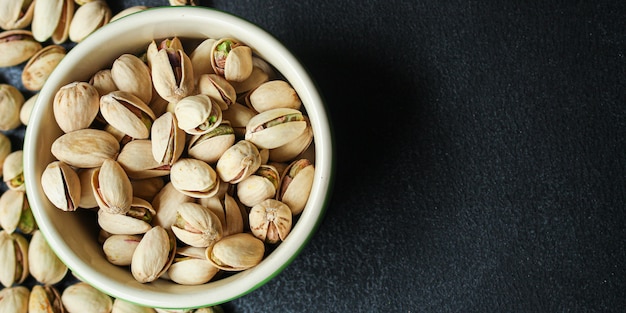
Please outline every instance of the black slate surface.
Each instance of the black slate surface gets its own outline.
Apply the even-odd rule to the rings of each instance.
[[[626,214],[625,210],[626,144],[626,3],[617,1],[243,1],[200,1],[204,5],[242,16],[274,34],[303,62],[319,85],[333,119],[337,152],[335,189],[322,225],[300,256],[276,278],[248,295],[223,305],[228,312],[623,312],[626,306]],[[168,1],[108,1],[115,12],[131,5],[166,5]],[[0,71],[0,82],[12,82],[16,77],[10,68]],[[21,141],[19,131],[10,133],[17,146]]]

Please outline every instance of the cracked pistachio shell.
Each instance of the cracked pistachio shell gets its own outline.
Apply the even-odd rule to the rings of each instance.
[[[152,177],[154,178],[138,179],[131,179],[131,183],[133,190],[133,196],[143,199],[147,201],[151,202],[159,191],[163,188],[165,184],[164,180],[160,177]]]
[[[169,279],[179,284],[188,285],[197,285],[206,283],[212,279],[219,271],[213,264],[206,259],[205,248],[197,247],[183,247],[178,249],[177,250],[177,254],[172,264],[168,270],[167,275]]]
[[[195,81],[191,62],[187,54],[182,49],[166,48],[161,48],[151,59],[151,71],[154,88],[159,95],[164,99],[170,102],[177,102],[190,95],[195,91]]]
[[[119,89],[116,85],[112,77],[111,69],[102,69],[95,73],[90,79],[89,84],[93,85],[97,90],[99,95],[104,95]]]
[[[148,66],[152,69],[152,63],[154,59],[155,61],[157,55],[160,50],[169,48],[175,50],[184,50],[182,43],[179,38],[175,36],[171,38],[166,38],[157,43],[157,40],[152,40],[148,47],[146,51],[146,58]]]
[[[258,112],[263,112],[271,109],[282,108],[289,108],[299,110],[302,104],[298,95],[291,85],[285,81],[281,80],[272,80],[274,81],[269,81],[262,84],[250,92],[246,98],[247,104],[253,108]]]
[[[140,139],[145,139],[149,138],[151,125],[156,117],[148,105],[132,93],[123,91],[115,91],[100,97],[100,111],[104,119],[112,126],[133,138]]]
[[[110,236],[104,241],[103,246],[103,251],[107,260],[111,263],[115,265],[122,266],[126,266],[131,264],[132,256],[136,248],[141,240],[141,235],[125,235],[115,234]]]
[[[2,265],[0,268],[0,282],[6,287],[11,287],[14,283],[21,284],[29,276],[28,259],[28,242],[22,234],[18,233],[9,234],[6,230],[0,230],[0,258],[2,261]]]
[[[88,128],[92,123],[98,114],[99,110],[99,95],[97,89],[93,86],[85,82],[73,82],[63,86],[57,91],[53,100],[53,111],[55,119],[60,128],[66,133],[71,132],[75,130]]]
[[[69,39],[76,43],[80,42],[94,31],[107,24],[111,18],[112,14],[111,10],[105,1],[92,1],[78,7],[78,8],[75,12],[72,19],[69,30]]]
[[[211,52],[214,44],[216,40],[212,38],[207,38],[200,43],[192,52],[189,56],[193,69],[196,80],[203,74],[213,74],[214,71],[211,65]]]
[[[97,171],[98,168],[89,168],[87,169],[78,169],[77,173],[80,183],[80,198],[79,202],[78,207],[87,209],[99,207],[95,195],[91,186],[93,179],[97,179],[96,177],[98,172]]]
[[[131,272],[133,276],[138,282],[143,283],[151,282],[157,279],[166,272],[173,261],[176,251],[175,239],[173,235],[160,226],[156,226],[144,234],[144,235],[133,254],[131,262]]]
[[[153,220],[153,225],[157,226],[157,225],[167,229],[171,228],[171,225],[175,222],[178,208],[182,203],[189,202],[193,202],[194,198],[186,195],[177,190],[172,184],[171,182],[168,182],[155,196],[152,202],[153,207],[157,213]]]
[[[252,71],[249,77],[245,80],[241,82],[231,82],[231,85],[235,90],[237,94],[242,94],[249,91],[266,82],[269,80],[269,75],[258,66],[254,66]]]
[[[273,149],[269,149],[269,160],[276,162],[287,162],[293,160],[304,153],[311,145],[313,141],[313,131],[309,121],[305,115],[305,120],[308,124],[302,134],[289,142],[283,145]]]
[[[215,73],[224,77],[229,81],[233,81],[240,82],[246,80],[250,75],[253,69],[252,50],[247,46],[231,38],[221,38],[214,43],[211,53],[211,64]]]
[[[172,165],[170,173],[170,179],[174,187],[182,193],[192,197],[203,198],[214,196],[219,189],[219,179],[215,171],[210,165],[203,161],[191,158],[182,158]]]
[[[17,229],[26,234],[32,233],[37,227],[24,191],[18,191],[9,189],[0,196],[0,227],[9,233],[13,233]]]
[[[0,131],[6,131],[14,129],[21,125],[21,122],[19,116],[21,108],[25,101],[24,97],[20,91],[14,86],[7,84],[0,84]]]
[[[12,152],[11,147],[11,142],[9,138],[5,135],[2,133],[0,133],[0,176],[2,175],[3,171],[3,167],[4,161],[8,155]]]
[[[46,196],[53,205],[63,211],[75,211],[81,200],[81,183],[78,174],[67,164],[61,161],[54,161],[48,164],[41,177],[41,185]]]
[[[100,168],[92,181],[92,189],[100,209],[112,214],[127,214],[131,208],[133,199],[132,192],[132,186],[129,178],[122,167],[117,161],[110,159],[106,159]]]
[[[158,163],[172,165],[180,158],[185,147],[186,135],[184,131],[176,126],[178,123],[175,115],[169,112],[166,112],[154,121],[151,130],[152,154],[154,158]]]
[[[9,189],[14,190],[23,191],[25,190],[23,168],[23,150],[18,150],[10,153],[5,159],[3,163],[3,179]]]
[[[204,134],[216,128],[222,122],[222,111],[217,104],[206,95],[199,94],[199,95],[188,96],[176,103],[174,111],[178,123],[178,127],[182,129],[187,133],[193,135]]]
[[[0,59],[0,67],[8,67],[20,64],[28,60],[38,51],[42,49],[42,45],[34,39],[31,31],[25,30],[9,30],[0,33],[0,52],[2,56]],[[3,4],[9,3],[13,3],[13,1],[2,1]]]
[[[293,140],[302,134],[306,128],[307,124],[301,112],[295,109],[283,108],[277,108],[262,112],[250,119],[246,127],[245,139],[250,141],[260,148],[267,149],[273,149],[281,146]]]
[[[13,0],[11,1],[4,1],[0,2],[0,28],[8,30],[25,28],[31,24],[34,10],[34,0]]]
[[[274,199],[267,199],[252,207],[249,214],[249,218],[250,228],[254,236],[270,244],[274,244],[284,240],[290,232],[292,225],[292,215],[291,210],[286,204]]]
[[[39,94],[37,93],[36,93],[25,101],[20,110],[20,120],[22,124],[27,125],[28,125],[30,118],[31,113],[34,107],[34,105]]]
[[[64,313],[66,312],[61,300],[61,295],[57,289],[53,286],[49,285],[33,285],[29,298],[28,305],[28,313]]]
[[[28,303],[30,295],[30,290],[23,286],[16,286],[14,287],[8,287],[0,290],[0,313],[28,313]]]
[[[113,302],[111,313],[155,313],[155,310],[153,308],[145,307],[117,298]]]
[[[229,109],[222,112],[222,119],[229,122],[234,131],[237,138],[244,138],[247,125],[251,118],[255,116],[257,113],[244,105],[237,103],[233,103],[229,108]]]
[[[137,56],[130,54],[123,54],[114,61],[111,68],[111,75],[113,80],[120,91],[124,91],[132,94],[140,99],[145,104],[149,103],[152,98],[152,80],[149,67]]]
[[[273,166],[267,165],[261,165],[255,173],[238,183],[237,188],[237,195],[239,200],[245,205],[249,207],[252,207],[264,200],[272,198],[275,196],[280,180],[279,173]]]
[[[224,78],[216,74],[204,74],[199,76],[198,81],[198,92],[208,96],[218,104],[222,110],[227,110],[231,104],[236,101],[237,97],[235,90],[229,82]]]
[[[114,159],[120,151],[120,145],[116,138],[106,131],[93,129],[80,129],[63,135],[58,138],[52,143],[51,150],[52,154],[59,160],[71,166],[79,168],[88,168],[99,167],[107,159]]]
[[[117,159],[130,178],[135,179],[140,179],[158,177],[164,176],[170,174],[170,166],[160,164],[151,156],[152,152],[152,144],[150,140],[144,139],[142,140],[133,140],[127,143],[122,149]]]
[[[176,219],[171,228],[177,238],[185,244],[195,247],[207,247],[212,245],[221,239],[223,234],[222,226],[218,217],[208,209],[199,204],[187,202],[180,205],[177,211]]]
[[[265,246],[263,242],[249,233],[238,233],[223,238],[212,246],[208,247],[206,250],[207,259],[220,269],[227,271],[241,271],[255,266],[262,261],[265,251]]]
[[[148,7],[143,5],[135,5],[137,6],[132,6],[125,9],[124,9],[116,14],[112,17],[111,16],[110,22],[112,22],[128,15],[138,12],[148,9]]]
[[[242,210],[237,202],[235,198],[226,193],[222,196],[216,196],[201,200],[200,204],[207,208],[217,216],[221,223],[223,231],[223,236],[226,236],[243,232],[244,228],[244,220]]]
[[[100,312],[110,312],[112,307],[112,298],[88,284],[84,282],[79,282],[65,288],[61,296],[62,302],[68,313]]]
[[[136,235],[145,233],[152,228],[151,221],[156,213],[151,204],[145,200],[135,197],[128,212],[123,214],[109,213],[103,210],[98,210],[98,223],[101,228],[111,234],[120,235]]]
[[[42,87],[52,72],[57,66],[61,60],[65,57],[66,53],[65,48],[59,45],[49,45],[42,49],[32,56],[24,67],[22,72],[21,79],[23,86],[27,89],[33,91],[39,91]]]
[[[250,142],[245,140],[240,140],[224,152],[216,164],[216,170],[220,178],[224,181],[233,184],[237,183],[251,175],[261,166],[261,157],[259,151],[255,145]]]
[[[73,0],[36,0],[33,15],[33,19],[31,25],[32,32],[35,39],[40,42],[44,42],[51,37],[54,44],[60,44],[64,42],[68,39],[70,24],[75,11],[75,4]]]
[[[51,248],[39,230],[34,232],[30,242],[28,255],[29,269],[31,275],[39,282],[45,285],[53,285],[61,281],[67,273],[68,268],[57,256]]]
[[[283,173],[279,193],[276,198],[288,205],[294,216],[300,214],[303,210],[308,200],[312,188],[315,171],[314,166],[308,159],[300,159],[291,163]]]
[[[210,164],[216,163],[225,151],[235,143],[235,137],[233,128],[227,123],[223,123],[211,131],[205,134],[193,136],[190,140],[188,151],[188,154],[192,157],[203,161]]]

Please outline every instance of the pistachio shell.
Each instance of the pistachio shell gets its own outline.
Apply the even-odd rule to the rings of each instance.
[[[276,162],[285,162],[293,160],[304,153],[311,145],[313,141],[313,131],[309,121],[307,117],[305,117],[305,121],[307,122],[307,126],[300,136],[283,145],[273,149],[269,149],[269,160]]]
[[[208,209],[196,203],[182,203],[177,211],[177,217],[175,223],[170,227],[178,239],[187,244],[194,247],[207,247],[213,244],[222,238],[223,229],[218,217]]]
[[[61,300],[61,295],[57,289],[53,286],[49,285],[34,285],[30,294],[28,302],[28,313],[62,313],[66,312]]]
[[[250,228],[254,236],[270,244],[273,244],[284,240],[290,232],[292,225],[292,216],[291,209],[285,204],[279,201],[272,199],[267,199],[252,207],[250,211],[249,218]]]
[[[25,100],[21,92],[14,86],[7,84],[0,84],[0,131],[6,131],[14,129],[21,125],[19,114],[22,106]]]
[[[11,287],[14,283],[21,284],[29,276],[28,259],[28,242],[21,233],[16,233],[10,234],[4,230],[0,230],[0,259],[2,259],[2,265],[0,268],[0,282],[6,287]]]
[[[235,102],[237,97],[235,90],[229,82],[224,78],[216,74],[204,74],[198,77],[198,92],[208,96],[218,104],[222,110],[227,110],[231,104]]]
[[[223,236],[228,236],[237,233],[241,233],[244,229],[244,220],[242,211],[237,202],[233,197],[228,194],[224,194],[223,196],[216,196],[206,199],[201,199],[200,204],[206,207],[218,217],[222,225],[223,232]]]
[[[151,158],[152,148],[151,140],[145,140],[132,140],[124,146],[117,159],[130,178],[136,179],[140,179],[164,176],[170,173],[170,165],[165,166],[156,162],[152,156]]]
[[[28,60],[38,51],[42,49],[42,45],[34,39],[31,31],[25,30],[11,30],[0,33],[0,52],[2,56],[0,59],[0,67],[6,67],[18,65]],[[13,3],[13,1],[2,1],[2,3]]]
[[[96,168],[89,168],[87,169],[81,169],[77,172],[80,183],[80,201],[78,207],[87,209],[99,207],[95,195],[91,186],[93,180],[98,173]]]
[[[31,275],[39,282],[46,285],[53,285],[61,281],[66,274],[68,269],[66,265],[61,261],[50,247],[40,231],[38,230],[34,232],[30,242],[28,255],[29,269]]]
[[[245,136],[245,129],[251,118],[255,116],[257,113],[251,109],[241,104],[237,103],[233,103],[229,108],[229,109],[222,112],[222,116],[223,120],[228,121],[233,128],[237,137],[242,138]]]
[[[5,159],[3,163],[3,179],[9,189],[21,191],[25,191],[23,168],[23,150],[18,150],[10,153]]]
[[[152,154],[154,158],[158,163],[171,165],[176,162],[181,155],[185,147],[186,136],[184,131],[176,126],[178,123],[175,115],[169,112],[166,112],[154,121],[151,130],[152,150]]]
[[[115,91],[100,97],[100,111],[104,119],[112,126],[133,138],[140,139],[144,139],[149,138],[151,126],[155,118],[155,116],[151,109],[139,98],[130,92],[120,91]]]
[[[223,153],[216,165],[216,170],[222,180],[233,184],[237,183],[251,175],[261,166],[261,157],[259,152],[255,145],[250,142],[245,140],[240,140]]]
[[[130,54],[123,54],[114,61],[111,70],[111,76],[117,87],[122,91],[128,92],[139,98],[145,104],[150,103],[152,96],[152,80],[149,68],[141,59],[134,55]]]
[[[82,196],[80,179],[74,170],[67,164],[61,161],[54,161],[48,164],[41,177],[41,183],[44,193],[52,204],[56,207],[64,211],[75,211],[81,200],[81,194]]]
[[[206,251],[207,259],[220,269],[227,271],[239,271],[251,268],[260,263],[263,258],[265,251],[265,245],[261,240],[248,233],[237,233],[223,238],[212,246],[208,247]]]
[[[26,28],[31,23],[33,15],[35,1],[31,0],[15,0],[11,1],[0,1],[0,28],[7,30]]]
[[[112,299],[107,295],[88,284],[84,282],[79,282],[65,288],[61,297],[63,304],[69,313],[100,312],[110,312],[112,307]]]
[[[252,54],[250,47],[246,46],[234,39],[230,38],[221,38],[214,43],[211,53],[211,62],[214,72],[219,75],[224,76],[227,80],[240,82],[243,81],[249,77],[253,69]]]
[[[96,117],[99,111],[99,97],[97,89],[93,86],[84,82],[73,82],[63,86],[57,91],[53,100],[53,111],[55,119],[60,128],[66,133],[80,129],[88,128]]]
[[[261,148],[271,149],[279,147],[298,137],[306,128],[307,124],[301,112],[297,110],[286,108],[278,108],[265,111],[251,118],[246,127],[246,133],[245,138]]]
[[[147,201],[151,202],[159,191],[164,187],[165,183],[163,179],[159,177],[152,177],[154,178],[138,179],[132,179],[131,183],[133,191],[133,196],[143,199]]]
[[[150,223],[153,217],[156,213],[148,201],[138,198],[134,198],[130,210],[123,214],[112,213],[102,210],[98,210],[98,223],[101,228],[111,234],[124,235],[130,235],[143,234],[152,228]]]
[[[130,210],[133,199],[132,194],[132,187],[129,178],[122,167],[117,161],[110,159],[106,159],[98,171],[97,178],[92,179],[92,188],[100,209],[112,214],[125,214]]]
[[[75,5],[74,0],[37,0],[34,7],[33,18],[31,26],[32,32],[35,39],[40,42],[44,42],[50,38],[52,38],[53,43],[60,44],[67,40],[69,33],[70,24],[73,17]]]
[[[26,287],[22,286],[16,286],[14,287],[8,287],[0,290],[0,312],[5,313],[28,313],[28,303],[30,292]]]
[[[223,123],[211,131],[205,134],[193,136],[190,140],[188,151],[188,154],[192,157],[206,162],[207,163],[212,164],[216,163],[225,151],[235,143],[235,137],[233,128],[227,123]]]
[[[89,83],[95,87],[99,95],[104,95],[119,89],[112,78],[111,69],[102,69],[95,73],[90,79]]]
[[[239,82],[231,82],[232,87],[234,88],[237,94],[241,94],[249,91],[255,88],[263,83],[268,81],[269,77],[267,73],[260,68],[261,67],[254,66],[252,71],[250,75],[246,80]]]
[[[136,5],[124,9],[113,16],[110,20],[110,22],[112,22],[128,15],[138,12],[148,9],[148,7],[143,5]]]
[[[114,136],[107,132],[102,130],[90,129],[80,129],[63,135],[58,138],[52,143],[51,150],[52,154],[59,160],[64,162],[72,166],[80,168],[91,168],[101,166],[105,159],[114,159],[119,152],[120,148],[119,143]]]
[[[96,30],[108,23],[111,18],[112,13],[111,10],[105,1],[93,1],[83,4],[75,11],[69,29],[69,37],[72,42],[80,42],[89,35]]]
[[[19,226],[23,218],[22,214],[32,214],[24,191],[13,190],[9,189],[0,196],[0,227],[9,233],[13,233]],[[31,220],[31,228],[34,227],[34,221]],[[23,229],[22,233],[27,233]]]
[[[203,161],[190,158],[182,158],[172,165],[170,175],[170,179],[174,187],[184,194],[198,198],[210,197],[216,194],[219,188],[219,180],[215,171],[210,165]]]
[[[142,237],[139,235],[117,235],[113,234],[104,241],[103,247],[103,251],[108,261],[115,265],[122,266],[126,266],[131,264],[132,256]]]
[[[28,125],[30,118],[31,113],[34,107],[34,105],[39,94],[37,93],[36,93],[25,101],[21,109],[20,110],[20,120],[22,124],[27,125]]]
[[[152,202],[153,207],[157,213],[152,223],[167,229],[171,228],[171,225],[175,222],[178,208],[182,203],[189,202],[194,202],[193,198],[184,194],[179,191],[169,182],[157,193]]]
[[[222,112],[218,105],[214,104],[212,99],[205,95],[200,94],[198,95],[188,96],[178,102],[175,106],[175,113],[178,123],[178,127],[182,129],[187,133],[194,135],[206,133],[216,128],[222,122]]]
[[[299,110],[301,106],[301,101],[296,91],[292,88],[290,84],[282,80],[272,80],[274,81],[269,81],[262,84],[252,91],[250,93],[247,99],[250,105],[258,112],[263,112],[271,109],[280,108],[289,108]]]
[[[211,65],[211,52],[214,44],[216,40],[212,38],[207,38],[198,45],[189,56],[193,69],[196,81],[201,74],[210,74],[215,73]]]
[[[115,298],[113,304],[112,308],[111,313],[154,313],[155,311],[153,308],[145,307],[123,300],[119,298]]]
[[[196,285],[203,284],[209,281],[218,273],[219,269],[212,265],[212,263],[207,260],[204,252],[205,248],[193,247],[185,247],[177,249],[177,255],[173,263],[168,270],[167,274],[169,279],[179,284],[188,285]]]
[[[273,166],[265,165],[261,165],[255,173],[238,183],[237,188],[237,195],[239,200],[245,205],[249,207],[252,207],[264,200],[272,198],[275,196],[280,180],[278,171]]]
[[[31,57],[23,69],[21,79],[23,86],[27,89],[33,91],[39,91],[50,75],[59,63],[66,55],[66,51],[64,47],[57,45],[50,45],[38,51],[38,52]]]
[[[133,254],[131,262],[131,273],[136,280],[141,283],[145,283],[153,281],[160,277],[169,267],[173,261],[176,251],[175,240],[165,229],[159,226],[155,226],[144,235]]]
[[[146,53],[146,57],[147,61],[149,67],[152,68],[153,61],[157,60],[158,58],[157,56],[160,50],[167,49],[172,49],[167,52],[170,52],[172,57],[175,57],[175,51],[184,49],[181,42],[179,37],[175,37],[170,38],[166,38],[157,43],[157,41],[153,40],[151,42],[148,46]]]
[[[300,159],[291,163],[285,171],[282,176],[280,191],[277,198],[289,206],[294,216],[300,214],[303,210],[308,200],[312,187],[314,179],[315,171],[314,167],[310,161],[306,159]]]
[[[153,84],[155,89],[160,96],[170,102],[176,102],[192,94],[195,89],[195,82],[192,65],[190,60],[186,53],[181,49],[165,48],[158,51],[158,52],[151,61],[151,69]]]

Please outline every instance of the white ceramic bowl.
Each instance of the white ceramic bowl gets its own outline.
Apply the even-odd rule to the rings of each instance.
[[[76,275],[100,290],[112,296],[145,306],[167,308],[190,308],[222,303],[241,296],[259,287],[276,275],[294,259],[313,235],[321,221],[330,190],[332,169],[332,141],[328,117],[318,91],[305,70],[292,54],[277,40],[259,27],[233,15],[206,8],[190,7],[165,7],[152,9],[131,15],[107,25],[91,35],[69,52],[49,78],[40,93],[26,131],[24,147],[26,190],[34,215],[43,234],[52,248]],[[85,221],[90,215],[77,212],[64,212],[52,206],[44,194],[40,182],[40,177],[47,164],[53,160],[50,150],[52,142],[62,134],[52,114],[52,100],[57,90],[62,86],[73,81],[87,81],[97,70],[108,67],[116,57],[126,52],[135,53],[146,47],[150,40],[175,36],[184,38],[231,37],[237,38],[252,47],[254,51],[281,72],[297,91],[310,118],[314,134],[316,172],[312,191],[306,207],[286,240],[256,267],[217,281],[197,286],[180,285],[161,279],[152,283],[142,284],[134,280],[128,269],[110,264],[104,256],[100,245],[96,242],[97,226],[93,220]]]

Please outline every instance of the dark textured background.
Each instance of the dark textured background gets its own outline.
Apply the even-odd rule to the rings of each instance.
[[[626,179],[626,1],[248,1],[201,1],[205,5],[244,17],[272,33],[300,59],[318,83],[333,119],[337,151],[335,191],[323,222],[307,248],[289,267],[267,284],[245,296],[224,305],[228,312],[621,312],[626,311]],[[134,4],[166,5],[168,1],[109,1],[114,11]],[[2,82],[14,79],[5,69],[0,76]]]

